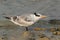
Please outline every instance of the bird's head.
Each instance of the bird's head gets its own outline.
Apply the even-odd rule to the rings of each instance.
[[[40,14],[35,12],[34,15],[38,18],[46,18],[48,16],[42,15]]]

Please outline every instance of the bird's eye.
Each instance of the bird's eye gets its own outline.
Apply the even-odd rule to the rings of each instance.
[[[36,13],[34,13],[35,16],[40,17],[40,15]]]

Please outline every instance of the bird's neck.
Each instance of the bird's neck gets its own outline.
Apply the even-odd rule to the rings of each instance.
[[[34,16],[33,16],[32,19],[35,23],[37,21],[41,18]]]
[[[34,22],[36,22],[40,19],[34,19]]]

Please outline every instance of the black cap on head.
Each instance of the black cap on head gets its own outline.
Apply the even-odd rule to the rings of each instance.
[[[34,14],[35,15],[37,15],[35,11]]]
[[[41,15],[38,15],[35,11],[34,15],[39,17]]]

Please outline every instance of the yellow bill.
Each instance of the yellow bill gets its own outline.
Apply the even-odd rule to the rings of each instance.
[[[46,18],[48,16],[43,15],[39,16],[42,18]]]

